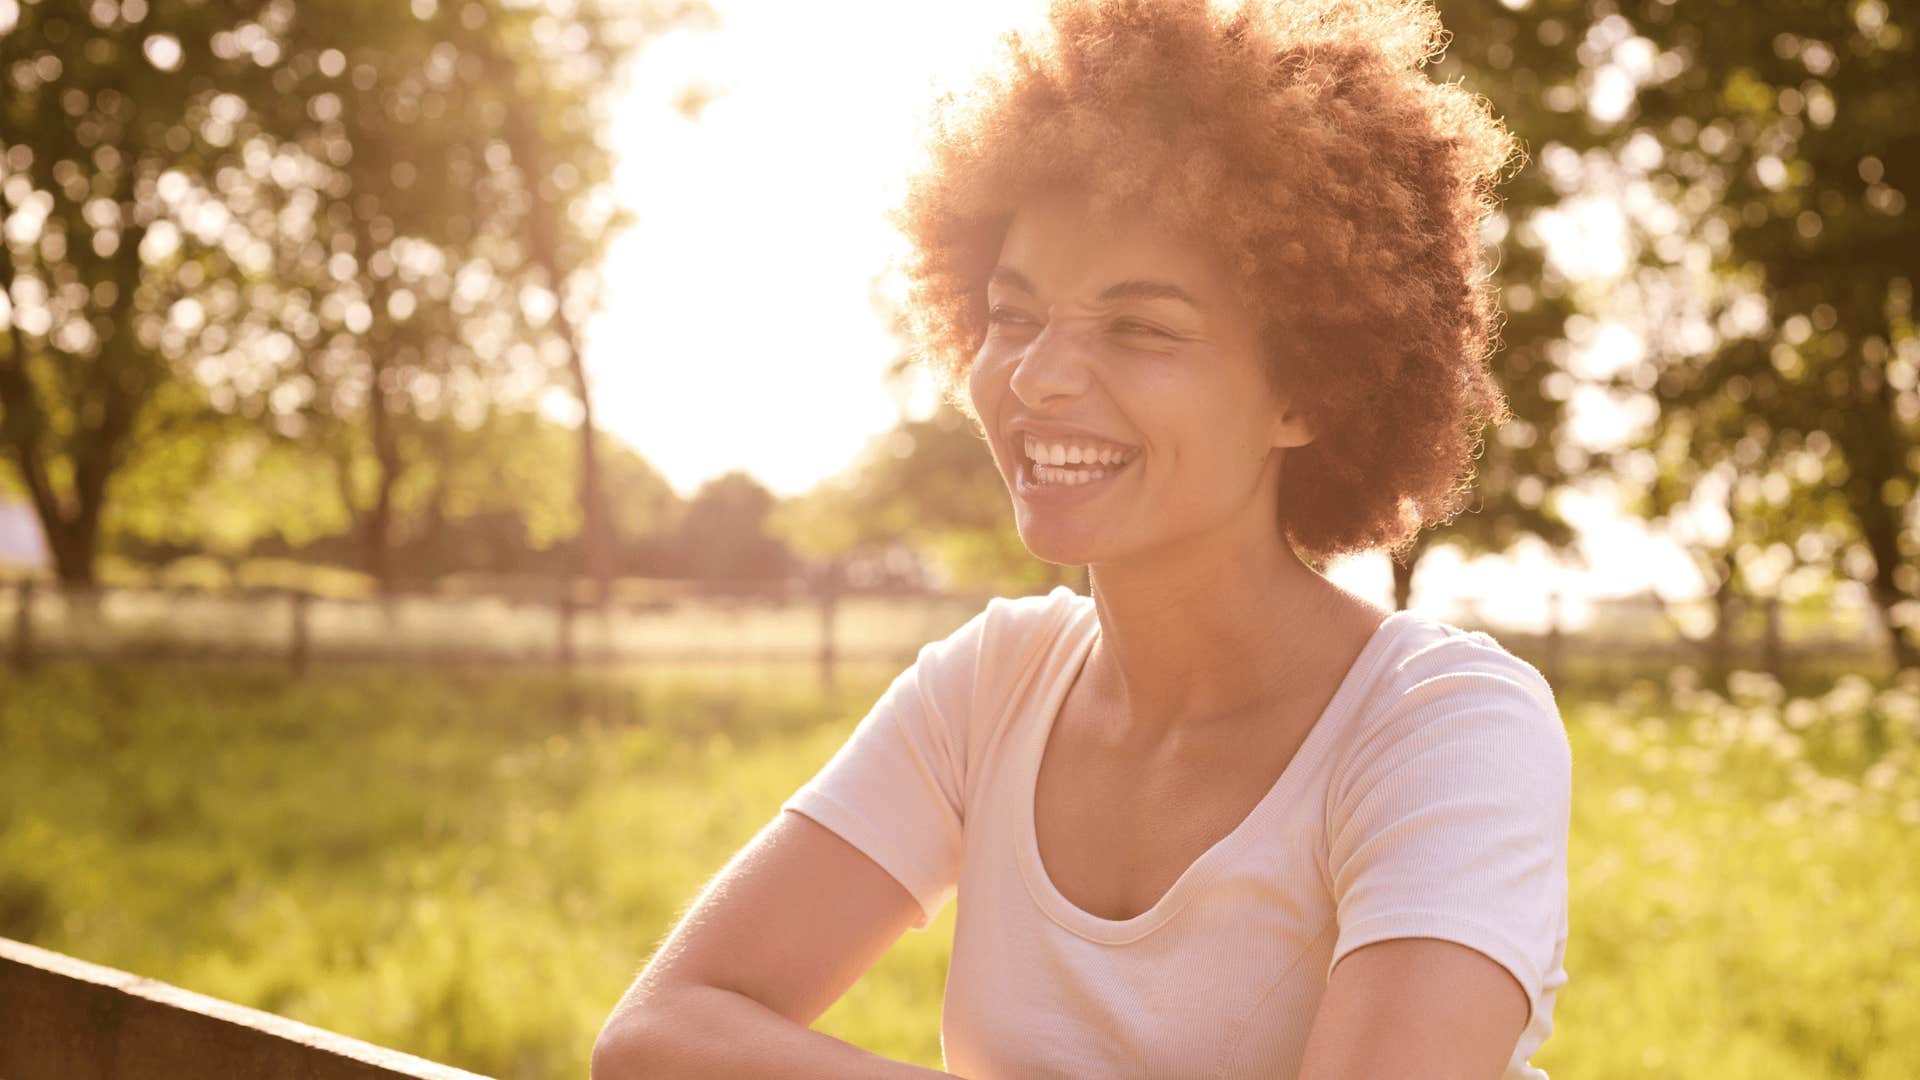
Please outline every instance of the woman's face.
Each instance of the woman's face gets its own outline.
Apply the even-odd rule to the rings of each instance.
[[[1101,564],[1170,552],[1180,543],[1229,531],[1278,540],[1277,496],[1282,448],[1309,442],[1310,432],[1271,387],[1263,369],[1256,319],[1236,300],[1228,270],[1207,252],[1144,221],[1122,221],[1100,231],[1089,222],[1082,202],[1065,194],[1024,203],[1012,219],[988,287],[988,330],[969,375],[969,392],[1012,500],[1020,536],[1034,556],[1059,565]]]

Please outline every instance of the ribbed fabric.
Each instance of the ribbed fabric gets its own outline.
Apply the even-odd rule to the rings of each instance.
[[[1392,937],[1437,937],[1473,947],[1510,970],[1528,994],[1531,1015],[1502,1080],[1545,1080],[1527,1060],[1548,1037],[1555,992],[1564,984],[1571,753],[1551,688],[1536,670],[1489,638],[1413,612],[1393,612],[1368,642],[1279,780],[1233,831],[1204,852],[1149,911],[1120,922],[1077,908],[1053,887],[1039,857],[1032,806],[1040,756],[1067,690],[1099,633],[1092,602],[1062,587],[1044,596],[995,600],[953,635],[924,647],[827,763],[783,804],[840,834],[901,882],[922,906],[921,930],[956,893],[959,906],[941,1024],[945,1068],[973,1080],[1056,1077],[1293,1077],[1332,965],[1355,947]]]

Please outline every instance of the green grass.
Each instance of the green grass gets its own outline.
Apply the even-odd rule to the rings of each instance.
[[[805,667],[627,672],[571,683],[554,674],[327,668],[300,682],[271,666],[59,666],[0,682],[0,933],[482,1072],[514,1077],[581,1076],[598,1023],[698,888],[834,750],[891,671],[849,672],[836,699],[825,696]],[[1623,1076],[1909,1078],[1920,1073],[1920,749],[1920,685],[1894,690],[1849,677],[1821,695],[1787,700],[1771,679],[1741,676],[1728,699],[1642,679],[1612,701],[1563,698],[1576,758],[1572,938],[1554,1035],[1537,1061],[1558,1080]],[[939,1065],[939,1010],[953,906],[925,933],[910,933],[815,1026],[891,1058]]]

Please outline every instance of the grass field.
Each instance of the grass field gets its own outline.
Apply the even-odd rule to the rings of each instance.
[[[611,675],[574,683],[535,673],[325,669],[300,682],[272,666],[58,666],[0,682],[0,933],[483,1072],[512,1077],[581,1076],[598,1023],[695,891],[832,752],[892,672],[851,670],[831,700],[804,667]],[[1791,699],[1767,676],[1738,676],[1728,699],[1689,688],[1684,669],[1671,682],[1637,681],[1605,700],[1562,693],[1576,763],[1569,975],[1540,1064],[1558,1080],[1634,1076],[1912,1079],[1920,1065],[1920,683],[1894,688],[1854,676]],[[910,933],[816,1026],[889,1057],[938,1066],[940,999],[953,906],[926,933]]]

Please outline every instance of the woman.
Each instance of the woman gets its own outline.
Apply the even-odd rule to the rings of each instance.
[[[901,674],[836,754],[706,889],[615,1010],[596,1048],[595,1075],[924,1076],[807,1028],[906,928],[923,928],[955,893],[960,896],[942,1027],[945,1066],[964,1077],[1541,1078],[1527,1060],[1545,1039],[1564,966],[1571,755],[1550,686],[1491,638],[1409,612],[1388,613],[1330,584],[1318,571],[1335,555],[1399,545],[1461,508],[1478,434],[1507,411],[1485,368],[1495,313],[1479,260],[1479,226],[1513,143],[1479,101],[1418,71],[1442,33],[1427,2],[1265,2],[1226,12],[1197,0],[1056,3],[1047,35],[1010,38],[1004,67],[970,100],[949,100],[905,209],[917,334],[981,429],[1009,490],[1021,538],[1040,559],[1089,567],[1091,591],[996,601]]]

